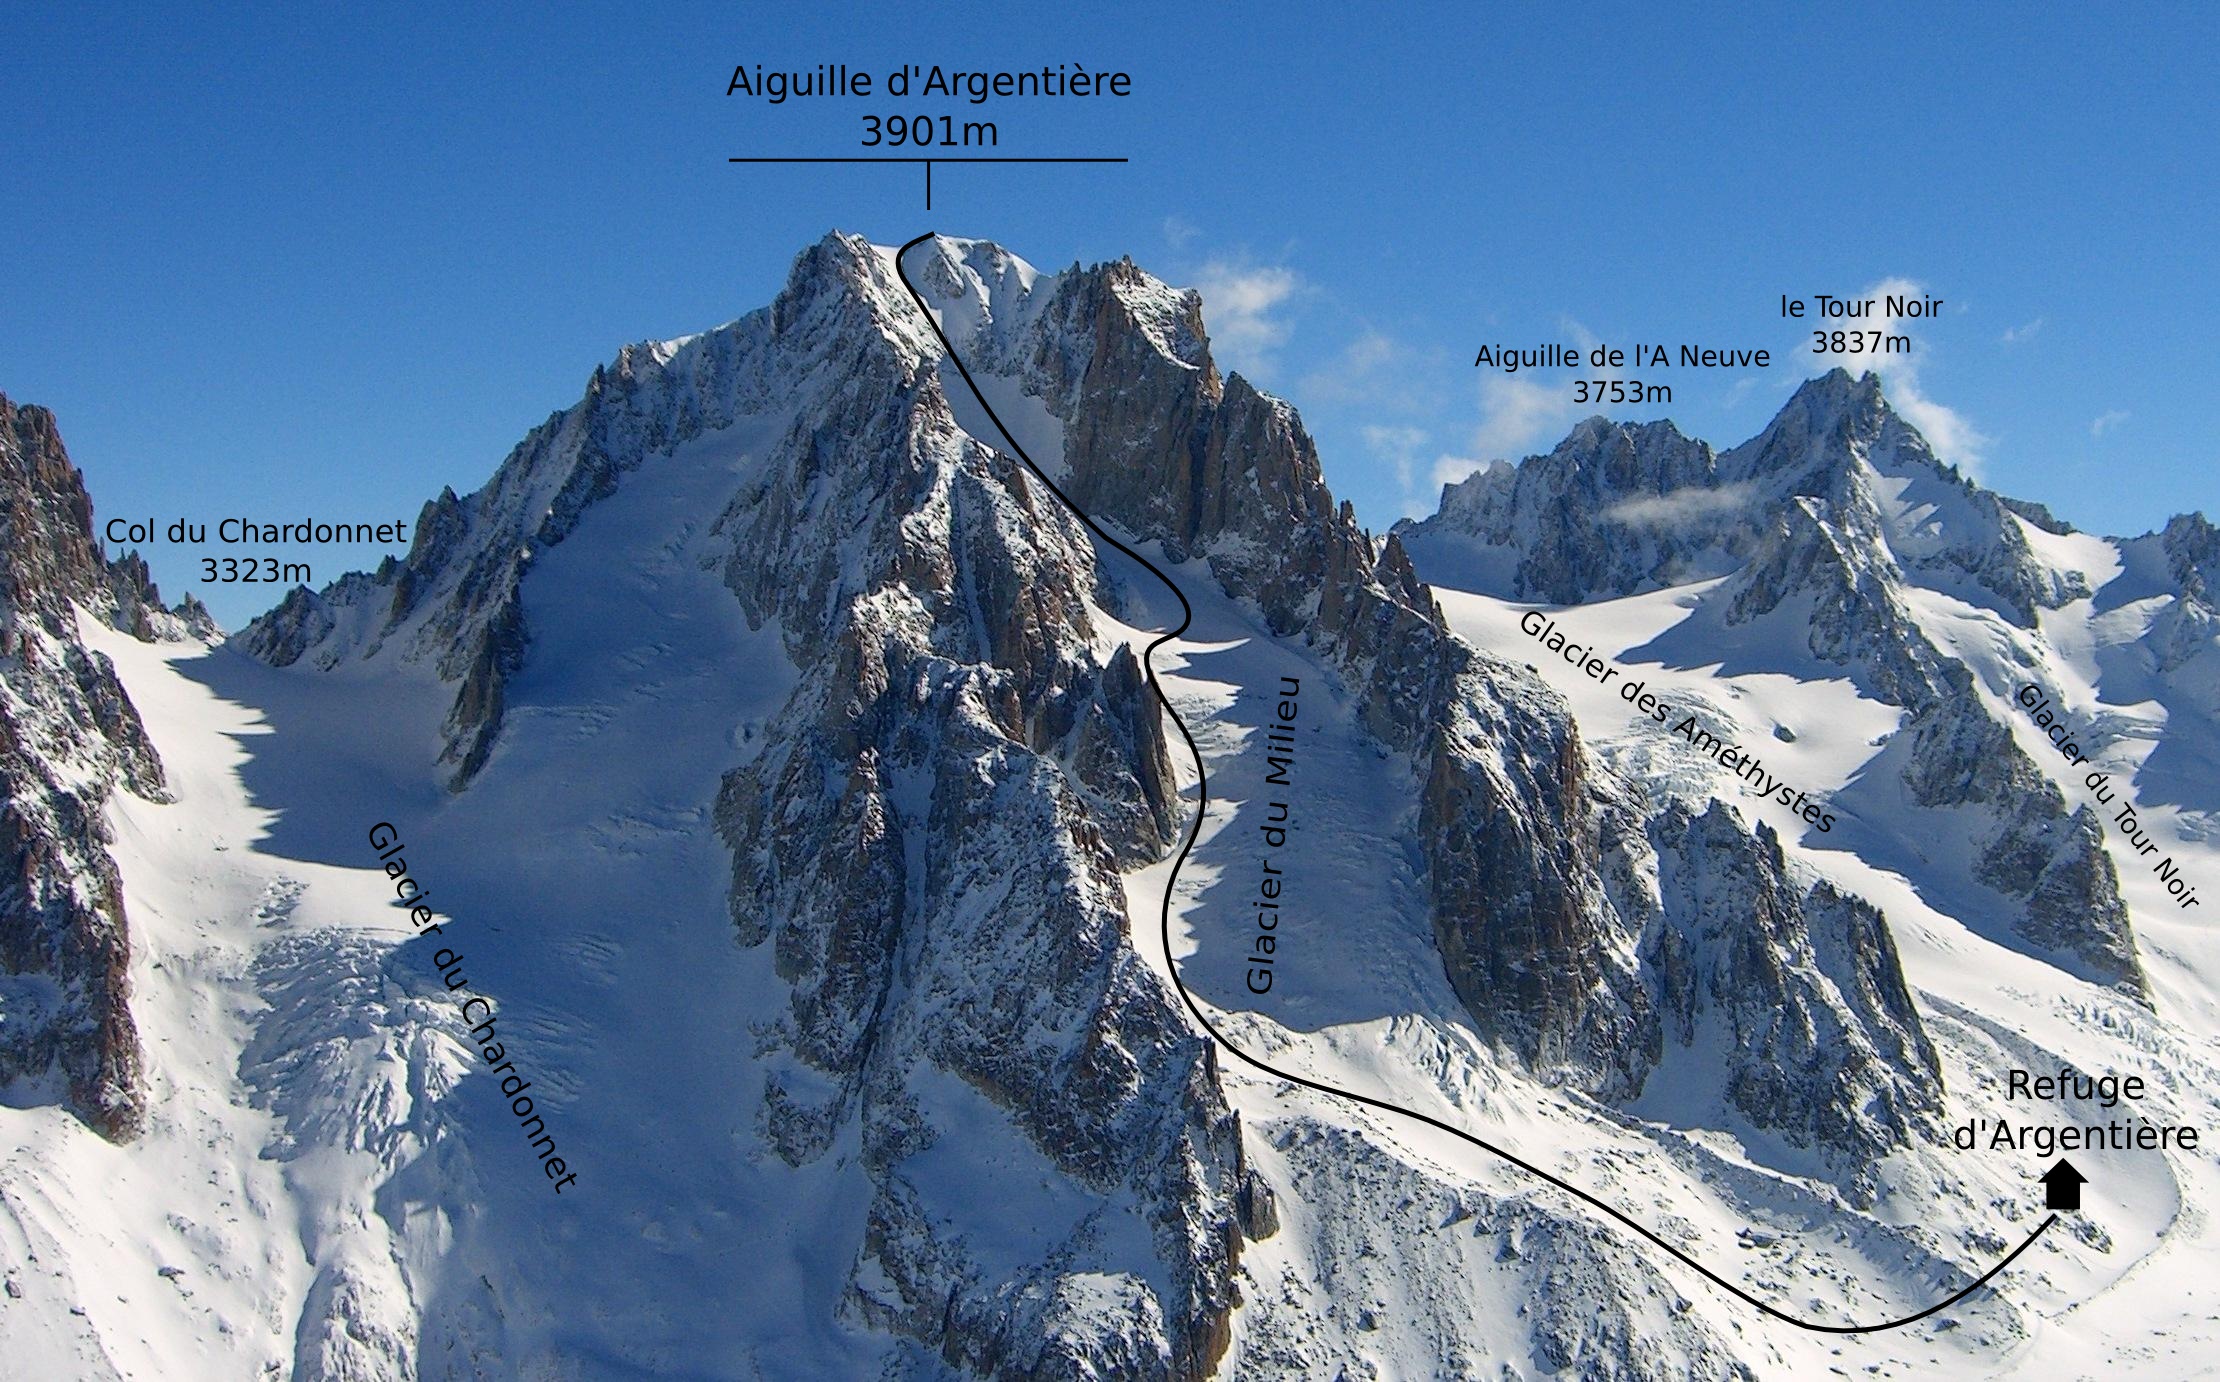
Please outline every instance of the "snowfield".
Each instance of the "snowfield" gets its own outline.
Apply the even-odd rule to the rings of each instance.
[[[39,1088],[0,1089],[0,1374],[30,1378],[933,1378],[965,1374],[884,1324],[911,1288],[869,1217],[889,1175],[925,1206],[971,1205],[979,1217],[933,1219],[990,1280],[1081,1249],[1124,1263],[1162,1253],[1120,1186],[1087,1185],[1029,1137],[1009,1098],[926,1063],[907,1074],[931,1128],[894,1160],[849,1122],[812,1158],[788,1157],[767,1130],[766,1085],[832,1106],[838,1082],[782,1044],[799,960],[735,938],[734,857],[715,815],[728,772],[754,761],[807,677],[776,619],[751,628],[728,577],[742,515],[773,486],[771,456],[830,436],[786,397],[844,398],[837,360],[806,378],[757,377],[727,418],[686,392],[725,365],[715,333],[639,348],[642,371],[692,371],[675,391],[696,431],[596,478],[520,465],[508,515],[574,514],[559,540],[513,552],[530,638],[499,690],[498,736],[474,773],[453,776],[456,683],[434,656],[447,606],[427,596],[392,630],[336,595],[312,657],[280,667],[221,641],[140,642],[87,615],[79,636],[112,662],[165,764],[174,801],[110,798],[153,1122],[140,1139],[111,1145]],[[1260,1074],[1241,1054],[1461,1127],[1587,1189],[1783,1311],[1838,1324],[1918,1311],[2015,1247],[2042,1219],[2042,1155],[1916,1142],[1873,1167],[1874,1193],[1717,1095],[1727,1039],[1707,1025],[1617,1104],[1539,1076],[1482,1036],[1443,965],[1417,836],[1425,768],[1382,744],[1330,656],[1224,586],[1204,552],[1132,540],[1192,602],[1193,625],[1155,664],[1200,749],[1210,800],[1191,859],[1101,873],[1152,1000],[1183,984],[1235,1047],[1212,1060],[1277,1224],[1242,1241],[1224,1377],[2191,1377],[2220,1359],[2220,1165],[2210,1153],[2076,1152],[2086,1198],[1989,1289],[1938,1317],[1878,1335],[1815,1334],[1758,1314],[1576,1199],[1436,1128]],[[1505,548],[1445,539],[1412,548],[1456,637],[1547,684],[1533,693],[1623,782],[1775,832],[1798,885],[1827,881],[1881,909],[1942,1072],[1942,1129],[1998,1118],[2103,1121],[2118,1112],[2006,1102],[2005,1069],[2142,1075],[2145,1117],[2220,1134],[2220,928],[2182,908],[2109,824],[2105,835],[2149,979],[2149,1006],[2029,946],[1968,882],[1979,819],[1911,811],[1899,775],[1904,711],[1800,641],[1797,608],[1738,623],[1719,612],[1735,569],[1715,542],[1657,588],[1570,605],[1509,598]],[[1908,567],[1905,596],[1920,629],[1973,675],[1975,693],[2074,806],[2091,794],[2012,699],[2031,680],[2057,698],[2153,835],[2220,907],[2220,651],[2187,618],[2154,539],[2104,540],[2015,521],[2045,572],[2089,590],[2016,625],[1982,589]],[[946,240],[937,309],[987,401],[1054,480],[1069,479],[1065,429],[1021,350],[1064,280],[981,242]],[[1092,653],[1141,652],[1180,615],[1172,594],[1126,555],[1090,539]],[[555,1192],[432,957],[453,950],[577,1182]],[[1942,557],[1968,523],[1958,491],[1877,462],[1880,517],[1908,562]],[[1627,703],[1629,680],[1763,756],[1768,771],[1838,813],[1824,833]],[[1146,1316],[1170,1282],[1079,1270],[1055,1301],[1072,1331]],[[1139,275],[1119,289],[1149,345],[1193,369],[1179,294]],[[367,837],[391,823],[442,930],[416,935]],[[1248,983],[1264,860],[1281,870],[1270,990]],[[1601,684],[1520,630],[1536,608],[1619,671]],[[1286,680],[1300,683],[1290,782],[1267,783],[1266,739]],[[947,361],[937,374],[961,440],[1006,443]],[[908,558],[855,542],[832,565],[850,583]],[[886,787],[904,819],[928,819],[934,783],[919,776]],[[1191,812],[1199,775],[1175,737],[1171,768]],[[938,352],[913,311],[895,332],[903,349]],[[982,954],[932,957],[962,972],[997,973]],[[888,960],[906,985],[926,958]]]

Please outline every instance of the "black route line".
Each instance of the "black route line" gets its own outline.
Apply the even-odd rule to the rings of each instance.
[[[1192,608],[1183,591],[1168,574],[1109,531],[1068,496],[1030,457],[992,408],[903,266],[906,252],[934,235],[929,231],[900,246],[895,259],[897,274],[973,395],[1015,455],[1096,536],[1155,575],[1176,597],[1183,614],[1177,626],[1159,633],[1145,648],[1142,661],[1148,684],[1186,744],[1197,770],[1197,810],[1167,876],[1160,919],[1166,962],[1174,984],[1194,1018],[1219,1045],[1243,1063],[1272,1076],[1313,1091],[1414,1120],[1459,1139],[1571,1195],[1640,1235],[1716,1286],[1772,1318],[1811,1332],[1839,1335],[1875,1333],[1907,1326],[1943,1311],[1982,1288],[2031,1247],[2060,1217],[2052,1212],[2018,1246],[1961,1289],[1915,1313],[1877,1323],[1843,1325],[1812,1322],[1789,1313],[1757,1297],[1614,1206],[1545,1169],[1470,1132],[1419,1111],[1283,1070],[1244,1051],[1217,1027],[1184,983],[1171,948],[1171,909],[1178,873],[1195,845],[1208,807],[1207,772],[1196,741],[1158,680],[1152,658],[1158,649],[1183,635],[1192,622]]]

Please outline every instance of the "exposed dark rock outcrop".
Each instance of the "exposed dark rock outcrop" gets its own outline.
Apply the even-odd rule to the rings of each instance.
[[[1715,801],[1699,815],[1676,803],[1649,821],[1648,838],[1658,857],[1658,911],[1642,945],[1668,1038],[1690,1061],[1722,1066],[1724,1101],[1741,1115],[1797,1145],[1834,1154],[1845,1181],[1868,1196],[1875,1190],[1872,1168],[1891,1150],[1932,1129],[1940,1108],[1941,1067],[1905,985],[1892,938],[1878,910],[1824,882],[1802,889],[1788,876],[1777,838],[1765,825],[1751,832]],[[1682,1087],[1702,1085],[1668,1060],[1669,1077]]]
[[[797,1163],[825,1154],[836,1128],[857,1126],[877,1185],[849,1309],[867,1321],[931,1343],[949,1362],[995,1376],[1204,1376],[1227,1341],[1242,1173],[1238,1126],[1217,1089],[1213,1056],[1129,943],[1119,868],[1160,854],[1180,815],[1162,729],[1130,650],[1095,653],[1093,550],[1075,520],[1011,458],[983,448],[959,432],[910,305],[875,254],[842,240],[803,257],[770,319],[787,327],[769,351],[839,356],[846,385],[798,420],[753,488],[722,519],[735,536],[727,578],[754,625],[777,620],[802,679],[758,758],[728,776],[718,814],[735,851],[734,914],[744,937],[768,941],[794,990],[791,1011],[765,1033],[814,1074],[773,1084],[765,1127]],[[1108,1258],[1084,1228],[1061,1251],[1069,1265],[1043,1263],[1015,1282],[983,1275],[948,1219],[976,1209],[933,1202],[904,1164],[945,1134],[923,1089],[952,1075],[991,1105],[1058,1171],[1097,1194],[1133,1196],[1174,1290],[1168,1297]],[[1067,1275],[1091,1267],[1115,1282],[1126,1304],[1108,1314]]]
[[[1197,297],[1175,292],[1122,261],[1066,275],[1030,335],[979,335],[976,346],[1024,375],[1066,424],[1065,458],[1077,502],[1177,561],[1200,556],[1227,592],[1253,603],[1270,630],[1320,645],[1361,698],[1361,711],[1372,732],[1425,767],[1422,838],[1446,968],[1481,1030],[1543,1068],[1571,1067],[1602,1083],[1644,1004],[1596,880],[1581,778],[1583,758],[1569,720],[1531,709],[1506,668],[1486,665],[1451,635],[1396,539],[1378,547],[1325,485],[1315,446],[1290,405],[1262,394],[1238,375],[1223,381],[1210,357]]]
[[[1064,461],[1078,502],[1176,560],[1201,557],[1226,591],[1253,602],[1267,628],[1317,644],[1353,689],[1372,733],[1413,760],[1421,802],[1417,822],[1437,944],[1451,983],[1479,1030],[1536,1070],[1608,1097],[1631,1097],[1709,1001],[1677,990],[1679,1026],[1667,1034],[1656,1005],[1677,981],[1660,971],[1672,941],[1701,925],[1686,898],[1627,888],[1625,878],[1658,866],[1638,837],[1644,808],[1625,786],[1602,780],[1564,709],[1532,676],[1479,654],[1453,636],[1395,534],[1378,546],[1326,489],[1315,448],[1292,408],[1215,369],[1196,297],[1173,292],[1125,262],[1067,274],[1031,322],[981,320],[967,348],[1026,381],[1065,423]],[[1900,1077],[1887,1067],[1899,1043],[1926,1050],[1916,1012],[1840,1002],[1784,971],[1750,972],[1745,997],[1809,1031],[1832,1025],[1841,1068],[1795,1070],[1799,1096],[1740,1100],[1750,1120],[1855,1159],[1910,1136],[1912,1114],[1935,1105],[1933,1053]],[[1712,482],[1714,455],[1662,423],[1618,437],[1597,424],[1589,432],[1619,448],[1603,462],[1621,486],[1654,469],[1657,486]],[[1780,879],[1779,856],[1723,815],[1684,848],[1697,860],[1738,832],[1745,871]],[[1881,942],[1857,948],[1859,984],[1874,992],[1902,995],[1903,979],[1876,913],[1869,916]],[[1584,512],[1600,492],[1558,494],[1538,528],[1575,535],[1594,528]],[[1860,1121],[1848,1108],[1905,1109]],[[1767,1052],[1753,1053],[1745,1087],[1754,1081]],[[1566,547],[1559,556],[1576,570],[1584,559]],[[1782,923],[1801,934],[1801,911]]]
[[[1209,1045],[1132,944],[1123,873],[1171,848],[1184,826],[1173,757],[1140,664],[1109,618],[1153,597],[1100,570],[1084,527],[949,394],[940,346],[879,250],[837,235],[804,252],[772,306],[698,338],[630,348],[512,454],[484,490],[427,505],[408,558],[289,599],[244,637],[251,652],[305,671],[378,656],[430,664],[451,693],[442,729],[452,788],[465,792],[503,732],[510,695],[535,653],[532,566],[645,463],[744,422],[747,454],[715,523],[725,581],[751,628],[778,630],[793,687],[767,724],[749,727],[714,808],[732,855],[731,920],[787,985],[782,1010],[748,1017],[768,1075],[755,1121],[768,1155],[799,1169],[849,1158],[868,1198],[838,1310],[969,1371],[996,1376],[1203,1377],[1228,1347],[1241,1241],[1280,1231],[1283,1205],[1248,1159]],[[1062,454],[1036,456],[1090,513],[1178,561],[1198,561],[1275,636],[1308,643],[1349,691],[1365,726],[1411,769],[1417,860],[1445,973],[1482,1035],[1541,1076],[1614,1100],[1636,1098],[1651,1072],[1728,1030],[1736,1058],[1700,1073],[1747,1120],[1834,1156],[1885,1151],[1931,1106],[1934,1067],[1878,914],[1849,899],[1791,885],[1774,844],[1728,815],[1672,818],[1588,754],[1562,705],[1538,679],[1455,638],[1398,536],[1377,543],[1325,486],[1315,448],[1294,409],[1213,365],[1198,303],[1123,261],[1042,280],[992,246],[943,241],[914,250],[910,264],[975,373],[1017,386],[1064,428]],[[1091,1207],[1020,1262],[981,1251],[980,1205],[918,1170],[957,1134],[998,1139],[1002,1154]],[[1719,459],[1666,429],[1639,441],[1696,477]],[[1729,879],[1761,909],[1740,933],[1716,907]]]
[[[1891,757],[1914,804],[1939,811],[1978,807],[1951,828],[1971,831],[1975,881],[1993,891],[2025,942],[2097,981],[2140,996],[2146,987],[2114,869],[2093,818],[2074,808],[1982,703],[1972,675],[1925,633],[1906,596],[1918,581],[1982,602],[2015,625],[2032,629],[2039,612],[2091,594],[2079,576],[2039,561],[2019,520],[2050,533],[2068,531],[2053,518],[1985,490],[1936,458],[1921,435],[1887,406],[1877,378],[1836,371],[1805,383],[1757,438],[1717,456],[1664,423],[1633,425],[1588,419],[1549,455],[1484,472],[1444,490],[1441,513],[1402,534],[1447,571],[1510,573],[1496,594],[1570,604],[1730,575],[1699,602],[1699,615],[1731,628],[1776,622],[1817,660],[1850,670],[1875,696],[1905,709],[1904,748]],[[2194,526],[2177,519],[2170,554],[2198,551]],[[2194,557],[2172,559],[2185,585],[2197,579]]]
[[[108,658],[85,647],[77,623],[79,611],[143,640],[214,632],[205,609],[189,597],[176,611],[164,607],[137,554],[108,560],[95,536],[91,502],[49,412],[0,399],[0,862],[0,1082],[53,1083],[52,1094],[110,1139],[126,1139],[142,1128],[147,1112],[142,1056],[130,1005],[130,943],[124,897],[103,812],[110,792],[119,788],[153,800],[168,799],[162,764]]]
[[[452,697],[441,730],[451,789],[467,792],[505,731],[510,699],[536,648],[532,568],[645,463],[692,464],[671,454],[705,434],[746,426],[730,497],[699,515],[724,545],[723,578],[751,627],[777,625],[794,687],[722,782],[714,818],[734,857],[730,913],[743,945],[766,948],[790,991],[783,1012],[741,1014],[770,1070],[755,1123],[772,1155],[801,1168],[843,1149],[862,1168],[868,1205],[838,1310],[972,1371],[1005,1377],[1206,1376],[1229,1340],[1246,1166],[1211,1051],[1131,944],[1120,868],[1162,855],[1184,818],[1163,725],[1132,651],[1110,639],[1091,611],[1102,590],[1085,531],[1019,464],[962,432],[938,376],[939,347],[879,250],[835,235],[806,251],[771,307],[686,341],[630,347],[593,376],[581,401],[533,431],[480,492],[427,504],[407,558],[289,599],[245,634],[244,647],[269,662],[310,671],[377,657],[430,665]],[[990,1136],[1088,1210],[1023,1263],[983,1249],[1000,1206],[952,1194],[916,1168],[944,1138]]]

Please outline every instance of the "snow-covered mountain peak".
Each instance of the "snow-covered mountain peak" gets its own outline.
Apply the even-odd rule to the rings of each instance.
[[[2209,605],[2220,604],[2220,530],[2200,512],[2192,512],[2171,518],[2158,536],[2167,555],[2171,574],[2184,593],[2202,600]]]
[[[1020,333],[1040,306],[1053,292],[1062,275],[1043,275],[1030,264],[991,241],[937,235],[909,253],[913,277],[952,340],[967,354],[995,355]]]
[[[1498,466],[1445,489],[1437,515],[1402,527],[1421,563],[1455,585],[1562,603],[1712,579],[1746,566],[1770,534],[1819,531],[1862,552],[1851,564],[1885,570],[1998,609],[2022,625],[2084,591],[2074,573],[2056,568],[2030,545],[2026,529],[2054,530],[2032,506],[2015,505],[1978,486],[1936,455],[1919,430],[1889,406],[1880,378],[1835,369],[1804,382],[1756,437],[1721,453],[1670,425],[1584,420],[1555,449],[1507,470]],[[1802,506],[1819,528],[1786,513],[1806,498],[1820,507]]]
[[[1145,971],[1132,943],[1118,870],[1162,853],[1179,815],[1164,729],[1119,624],[1098,612],[1098,556],[1076,519],[1006,453],[903,283],[892,251],[836,234],[804,250],[772,306],[670,347],[636,347],[596,374],[583,399],[529,436],[479,493],[435,505],[407,562],[297,599],[249,633],[251,650],[302,675],[427,679],[452,700],[439,732],[456,812],[513,791],[544,760],[547,726],[621,718],[674,680],[704,689],[660,714],[712,715],[741,687],[733,719],[676,747],[709,781],[690,838],[729,851],[729,898],[704,925],[729,927],[769,988],[735,1023],[752,1053],[750,1137],[762,1181],[846,1179],[871,1232],[827,1285],[861,1326],[929,1340],[952,1361],[1021,1350],[1028,1367],[1069,1372],[1049,1359],[1138,1349],[1192,1374],[1224,1345],[1241,1168],[1237,1128],[1211,1078],[1207,1047],[1178,1020],[1170,989]],[[1039,317],[1056,281],[986,242],[942,241],[914,248],[906,266],[993,386],[999,371],[1088,349]],[[988,1206],[933,1168],[936,1144],[987,1136],[1043,1190],[1060,1246],[1052,1259],[1007,1252],[972,1226]],[[1062,459],[1053,418],[1009,393],[1013,419],[1039,428],[1043,461]]]
[[[2203,1057],[2169,1025],[2195,938],[2173,935],[2148,983],[2099,818],[2041,771],[2050,747],[2003,699],[2023,674],[2117,691],[2109,723],[2173,721],[2141,787],[2203,780],[2213,616],[2180,591],[2220,575],[2220,535],[2192,516],[2120,552],[2026,519],[1939,465],[1869,376],[1812,379],[1759,437],[1725,455],[1670,424],[1586,419],[1552,452],[1451,487],[1438,518],[1375,542],[1333,492],[1297,409],[1212,365],[1201,300],[1124,260],[1044,274],[991,241],[940,237],[901,252],[837,232],[803,250],[773,303],[710,330],[622,349],[472,492],[427,503],[407,559],[306,592],[191,666],[106,638],[187,796],[175,809],[111,793],[116,861],[150,920],[146,1044],[164,1125],[75,1181],[32,1157],[0,1166],[0,1235],[70,1272],[101,1318],[84,1325],[44,1270],[0,1307],[0,1340],[62,1358],[86,1330],[141,1375],[149,1338],[185,1338],[234,1375],[290,1352],[297,1377],[548,1373],[890,1376],[1730,1375],[1824,1369],[1832,1356],[1645,1247],[1634,1226],[1800,1317],[1865,1320],[1926,1305],[2025,1230],[2024,1165],[1942,1150],[1944,1129],[1996,1107],[1998,1064]],[[2009,1280],[1905,1343],[1923,1359],[1988,1358],[2122,1258],[2101,1232],[2046,1238]],[[47,1011],[53,975],[94,981],[32,1049],[122,1050],[121,917],[48,912],[78,949],[0,978],[0,1020]],[[588,1192],[552,1201],[429,956],[455,945]],[[212,1191],[118,1253],[46,1232],[115,1167]],[[385,817],[438,892],[444,937],[410,935],[361,828]],[[108,1266],[156,1252],[200,1293],[109,1312]],[[1504,593],[1576,606],[1546,616],[1621,676],[1566,662]],[[2124,1243],[2189,1202],[2153,1171]],[[2063,573],[2104,568],[2121,599],[2091,619]],[[737,1310],[719,1298],[736,1243],[793,1245],[751,1261]],[[1487,579],[1465,591],[1423,584],[1459,542]],[[107,842],[79,831],[69,881],[97,890]],[[267,1267],[258,1308],[233,1308],[233,1261]],[[124,780],[96,743],[61,768]],[[46,763],[1,761],[34,798]]]
[[[1811,436],[1844,435],[1870,430],[1888,408],[1881,378],[1870,370],[1854,374],[1838,365],[1804,381],[1793,392],[1768,428],[1800,432]]]
[[[1729,479],[1767,483],[1784,480],[1803,493],[1827,494],[1857,481],[1862,468],[1899,477],[1942,478],[1962,488],[1971,488],[1954,469],[1940,460],[1917,430],[1889,406],[1879,377],[1869,372],[1855,377],[1839,367],[1803,382],[1759,435],[1721,455],[1721,467]]]
[[[1869,696],[1907,712],[1896,768],[1923,808],[1978,806],[1996,814],[1972,832],[1982,883],[2010,901],[2020,930],[2044,953],[2065,953],[2090,976],[2140,994],[2143,982],[2117,877],[2095,818],[2057,789],[2014,741],[2006,710],[1985,705],[1962,658],[1969,621],[1990,621],[2022,667],[2038,660],[2022,643],[2050,614],[2092,593],[2073,546],[1939,460],[1918,430],[1889,406],[1880,379],[1835,370],[1805,382],[1755,438],[1715,456],[1700,443],[1621,425],[1583,426],[1551,453],[1464,484],[1433,518],[1400,529],[1422,575],[1455,588],[1568,606],[1680,588],[1687,617],[1647,655],[1793,669],[1836,668]],[[1986,673],[2001,690],[2014,674],[2001,665]]]

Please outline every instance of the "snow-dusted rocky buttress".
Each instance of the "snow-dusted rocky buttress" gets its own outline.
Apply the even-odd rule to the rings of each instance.
[[[2012,678],[2042,679],[2147,754],[2124,770],[2171,831],[2202,841],[2217,538],[2195,517],[2128,544],[2087,538],[1948,473],[1867,381],[1815,380],[1756,441],[1721,455],[1660,425],[1584,424],[1557,452],[1452,488],[1436,519],[1375,539],[1333,495],[1297,412],[1212,361],[1202,301],[1122,262],[1045,274],[989,242],[933,238],[902,261],[994,410],[1069,497],[1178,580],[1195,622],[1155,663],[1209,775],[1210,812],[1140,660],[1179,607],[1157,578],[1094,536],[1009,448],[902,284],[892,250],[837,234],[804,251],[772,304],[701,335],[627,347],[471,492],[426,503],[407,556],[287,599],[231,640],[160,605],[131,561],[108,562],[43,414],[11,413],[9,519],[67,562],[10,565],[7,788],[29,862],[1,920],[0,1066],[0,1346],[56,1375],[367,1377],[1758,1376],[1871,1366],[1977,1371],[2103,1353],[2174,1303],[2115,1287],[2137,1263],[2211,1264],[2182,1211],[2215,1193],[2211,1168],[2159,1159],[2098,1168],[2137,1194],[2116,1216],[2048,1236],[1996,1292],[1904,1334],[1834,1340],[1757,1316],[1590,1208],[1424,1125],[1263,1074],[1240,1051],[1461,1127],[1576,1182],[1782,1307],[1824,1323],[1909,1311],[1954,1288],[2033,1227],[2025,1158],[1952,1153],[1945,1131],[1996,1109],[2001,1061],[2151,1066],[2180,1117],[2211,1113],[2214,954],[2169,922],[2008,708]],[[1844,817],[1824,838],[1550,667],[1516,626],[1535,600],[1795,773]],[[1271,858],[1276,981],[1255,987],[1260,859]],[[433,934],[394,905],[390,838],[438,913]],[[576,1180],[558,1191],[530,1137],[544,1129]]]

